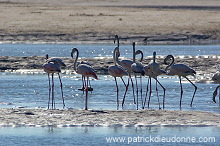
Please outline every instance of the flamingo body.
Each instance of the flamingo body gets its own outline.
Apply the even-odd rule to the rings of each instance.
[[[220,84],[220,73],[218,73],[214,74],[214,76],[212,78],[212,80],[216,83]]]
[[[58,65],[53,63],[45,63],[43,66],[44,71],[48,73],[60,73],[61,71]]]
[[[81,64],[77,67],[76,72],[76,73],[80,74],[85,77],[92,77],[96,79],[98,79],[98,78],[92,67],[86,64]]]
[[[182,77],[186,78],[194,87],[195,88],[191,102],[190,106],[192,107],[193,100],[195,96],[195,94],[197,90],[197,86],[190,81],[187,76],[190,75],[195,76],[196,72],[194,70],[187,66],[183,64],[174,64],[174,59],[173,55],[169,55],[164,59],[164,63],[167,64],[167,60],[171,59],[173,61],[166,67],[165,72],[170,66],[170,71],[166,73],[168,74],[166,75],[177,75],[179,76],[180,84],[181,91],[180,102],[180,110],[181,108],[181,104],[183,91],[182,87],[181,78]]]
[[[196,72],[194,70],[187,66],[183,64],[175,64],[171,66],[170,71],[166,74],[169,75],[173,76],[176,75],[185,77],[189,75],[195,76]]]

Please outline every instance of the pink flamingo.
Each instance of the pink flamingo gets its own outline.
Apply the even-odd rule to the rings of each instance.
[[[212,80],[216,83],[220,84],[220,73],[218,72],[215,74],[214,75],[212,78]],[[217,86],[213,94],[213,100],[216,104],[216,100],[215,100],[217,93],[219,87],[220,89],[220,85],[218,86]],[[220,94],[219,96],[219,101],[220,99]],[[220,102],[219,103],[220,105]]]
[[[150,90],[148,102],[148,107],[149,109],[150,99],[152,91],[151,78],[154,78],[156,82],[156,89],[158,100],[159,105],[159,109],[160,109],[160,105],[159,98],[158,94],[157,83],[162,87],[164,91],[163,98],[163,110],[164,108],[165,98],[165,94],[166,90],[158,80],[157,77],[158,76],[162,74],[166,74],[166,72],[160,69],[159,65],[160,64],[156,63],[156,52],[153,52],[153,62],[149,63],[149,65],[144,67],[145,73],[145,75],[149,76],[148,82],[147,84],[147,88],[145,100],[144,105],[145,106],[146,99],[148,90],[148,85],[150,80]]]
[[[86,79],[85,81],[85,76],[82,76],[82,85],[83,85],[81,89],[77,89],[83,91],[84,94],[85,88],[86,81],[85,83]],[[79,53],[78,49],[73,48],[71,54],[72,59],[75,52],[77,52],[76,55],[79,55]],[[80,64],[85,64],[91,67],[93,66],[88,62],[86,61],[81,61],[81,62],[76,65],[78,66]],[[88,91],[91,91],[92,93],[93,89],[91,86],[91,85],[89,80],[89,84]]]
[[[124,60],[119,60],[117,57],[116,55],[116,60],[118,64],[128,72],[128,78],[129,76],[128,80],[127,89],[129,86],[129,82],[131,79],[132,87],[134,102],[134,104],[136,104],[135,97],[134,88],[134,84],[131,76],[132,70],[131,65],[134,63],[133,60],[123,59]],[[119,39],[118,35],[115,35],[115,37],[114,44],[117,39],[117,46],[119,49]],[[133,49],[133,55],[135,52],[134,47]],[[125,102],[121,103],[124,104],[124,103]]]
[[[142,51],[138,50],[139,51],[135,51],[135,41],[133,44],[133,49],[135,53],[133,53],[133,62],[134,62],[131,66],[131,68],[134,74],[136,82],[136,91],[137,101],[136,99],[137,103],[137,110],[138,108],[138,94],[139,90],[138,89],[137,77],[139,74],[140,78],[141,92],[140,90],[141,94],[142,106],[143,108],[143,104],[142,91],[142,76],[145,74],[143,66],[141,62],[143,59],[143,55]],[[141,54],[142,56],[140,62],[137,63],[136,60],[136,56],[137,54]]]
[[[113,57],[114,65],[109,66],[108,69],[109,74],[114,77],[116,85],[116,93],[117,91],[116,95],[117,107],[117,111],[119,108],[119,99],[118,94],[119,92],[117,80],[116,78],[119,77],[121,78],[126,88],[125,95],[124,93],[124,98],[125,98],[127,90],[127,87],[122,77],[125,76],[129,75],[128,74],[127,71],[126,71],[121,67],[116,64],[116,57],[117,59],[120,54],[119,49],[117,46],[114,50],[113,55]],[[123,104],[122,102],[122,106],[123,108]]]
[[[85,89],[86,93],[85,104],[85,110],[88,110],[88,98],[89,82],[89,77],[94,77],[92,78],[98,79],[98,78],[93,68],[90,66],[86,64],[80,64],[77,66],[76,66],[79,54],[79,52],[77,48],[73,48],[72,50],[71,57],[72,55],[72,54],[76,52],[76,57],[74,63],[74,69],[76,72],[77,73],[82,75],[82,76],[85,81]]]
[[[49,89],[49,93],[48,108],[49,110],[50,98],[51,89],[50,78],[50,74],[52,74],[52,101],[52,109],[55,109],[54,91],[54,73],[58,73],[59,78],[60,82],[61,94],[62,94],[63,106],[64,109],[65,105],[64,101],[63,92],[62,83],[60,75],[61,72],[60,67],[65,66],[66,66],[62,61],[61,59],[57,58],[52,58],[48,59],[49,57],[47,53],[46,57],[47,61],[48,62],[43,65],[44,71],[48,73]]]
[[[196,72],[194,70],[187,66],[183,64],[174,64],[174,59],[173,55],[169,55],[164,59],[164,63],[169,65],[165,68],[166,73],[169,67],[170,69],[170,70],[167,74],[167,75],[171,75],[172,76],[177,75],[179,77],[180,83],[181,92],[180,101],[180,110],[181,108],[182,96],[183,92],[181,80],[181,77],[183,77],[187,79],[194,87],[195,88],[192,98],[190,106],[192,107],[193,100],[197,89],[197,86],[194,84],[193,84],[191,80],[189,80],[187,76],[190,75],[195,76]],[[173,61],[169,64],[166,62],[170,59]]]

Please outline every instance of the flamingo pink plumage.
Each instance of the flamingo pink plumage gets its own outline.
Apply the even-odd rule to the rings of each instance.
[[[66,66],[62,61],[60,58],[52,58],[48,59],[48,53],[46,56],[47,61],[48,62],[43,65],[44,71],[48,73],[49,89],[49,93],[48,108],[49,110],[50,98],[51,87],[50,82],[50,74],[52,74],[52,109],[55,109],[54,91],[54,73],[58,73],[59,78],[60,82],[61,93],[62,95],[63,105],[63,109],[65,106],[63,94],[62,83],[60,75],[61,72],[60,67],[65,66]]]
[[[189,80],[187,76],[190,75],[195,76],[196,72],[194,70],[187,66],[183,64],[174,64],[174,59],[173,55],[169,55],[164,59],[164,63],[167,64],[169,64],[166,62],[170,59],[173,61],[166,67],[165,71],[167,71],[169,67],[170,69],[170,70],[167,74],[167,75],[171,75],[172,76],[177,75],[179,77],[180,83],[181,92],[180,101],[180,108],[181,110],[182,97],[183,91],[182,87],[181,78],[182,77],[186,78],[194,87],[195,88],[192,98],[190,106],[192,107],[193,100],[197,89],[197,86],[194,84],[193,84],[191,80]]]
[[[119,99],[118,94],[119,92],[117,80],[116,78],[119,77],[121,78],[126,88],[126,89],[123,100],[124,101],[126,95],[127,89],[127,87],[122,77],[125,76],[129,75],[128,74],[127,71],[126,71],[121,67],[116,64],[116,56],[118,57],[120,55],[119,48],[117,47],[114,49],[113,56],[114,65],[109,66],[108,71],[110,75],[114,77],[116,85],[116,93],[117,91],[116,95],[117,107],[117,111],[119,108]],[[125,102],[122,102],[122,106],[123,108],[123,103]]]
[[[138,94],[139,90],[138,89],[137,76],[140,76],[140,81],[141,89],[140,93],[141,91],[141,96],[142,106],[143,108],[143,104],[142,91],[142,77],[144,74],[145,73],[144,70],[143,66],[141,62],[143,59],[143,52],[139,50],[137,51],[135,51],[135,42],[133,42],[133,49],[135,53],[133,53],[133,62],[134,62],[131,66],[131,68],[134,74],[136,82],[136,92],[137,100],[136,98],[137,106],[137,110],[138,108]],[[141,54],[142,55],[141,60],[140,62],[136,62],[136,56],[137,54]]]
[[[79,54],[79,52],[77,48],[73,48],[71,54],[72,58],[73,56],[73,55],[76,51],[76,57],[74,63],[74,71],[75,69],[76,73],[81,74],[83,79],[85,79],[85,87],[86,93],[85,106],[85,110],[88,110],[88,91],[89,77],[94,77],[92,78],[98,79],[97,75],[92,67],[86,64],[80,64],[77,66],[76,66]]]
[[[134,88],[134,84],[131,76],[132,70],[131,65],[134,63],[133,60],[123,59],[124,60],[119,60],[117,56],[116,57],[116,62],[123,68],[128,72],[128,77],[129,75],[127,87],[128,89],[129,85],[130,82],[129,82],[131,79],[132,87],[134,101],[134,104],[136,104],[135,97]],[[115,37],[114,44],[117,39],[117,46],[119,49],[119,39],[118,35],[115,35]],[[133,49],[133,55],[135,52],[134,47]]]
[[[153,60],[152,62],[147,65],[149,66],[144,67],[145,73],[145,74],[149,76],[150,86],[150,90],[148,102],[148,107],[149,109],[150,99],[152,91],[151,78],[154,78],[156,81],[156,88],[158,100],[159,106],[159,110],[160,108],[159,98],[158,94],[157,83],[162,87],[164,91],[163,98],[163,110],[165,106],[164,107],[165,101],[165,94],[166,90],[162,84],[158,81],[157,76],[162,74],[166,74],[166,72],[160,69],[159,65],[156,61],[156,52],[153,52]],[[147,92],[148,90],[148,83],[147,85]],[[145,106],[146,99],[145,97],[145,101],[144,104]],[[147,93],[146,94],[147,96]]]

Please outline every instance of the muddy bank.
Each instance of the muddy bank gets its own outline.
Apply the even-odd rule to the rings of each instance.
[[[220,115],[216,113],[203,112],[197,111],[179,111],[157,110],[141,110],[137,111],[129,110],[118,110],[120,111],[112,110],[87,110],[89,111],[72,109],[70,110],[67,109],[63,110],[56,110],[34,109],[0,109],[0,127],[43,127],[47,126],[54,127],[66,127],[87,126],[94,127],[98,126],[121,127],[123,126],[128,127],[151,126],[184,126],[220,126]]]

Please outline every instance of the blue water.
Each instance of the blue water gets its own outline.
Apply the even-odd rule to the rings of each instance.
[[[46,145],[62,145],[66,146],[73,145],[132,145],[219,145],[220,141],[220,127],[193,127],[189,126],[171,127],[153,127],[132,127],[128,128],[120,127],[85,127],[63,128],[55,128],[51,127],[41,128],[24,128],[26,127],[18,128],[0,128],[0,137],[1,145],[5,146],[8,145]]]
[[[29,127],[11,128],[0,128],[0,137],[1,145],[77,145],[127,145],[130,138],[133,140],[130,145],[153,145],[157,144],[164,145],[179,145],[193,144],[202,145],[200,144],[216,145],[220,144],[220,127],[192,127],[188,126],[174,127],[153,127],[148,127],[76,127],[56,128],[52,127],[36,128]],[[6,73],[0,72],[0,108],[47,108],[48,96],[48,83],[46,74],[30,74]],[[43,56],[48,53],[50,56],[65,57],[69,57],[71,48],[76,47],[80,49],[80,57],[90,58],[97,57],[107,57],[111,56],[115,45],[94,45],[52,44],[0,44],[0,56]],[[217,84],[205,84],[195,83],[198,87],[192,108],[189,106],[193,92],[193,87],[190,83],[184,82],[183,85],[184,94],[183,92],[182,110],[205,111],[220,113],[220,105],[212,103],[212,94]],[[100,75],[98,80],[92,80],[91,83],[94,89],[93,93],[89,93],[89,109],[116,109],[116,90],[114,81],[112,77],[104,75]],[[169,54],[178,55],[220,55],[219,45],[191,46],[141,46],[137,45],[137,49],[143,50],[145,56],[151,56],[154,51],[159,55],[165,55]],[[84,107],[85,94],[78,90],[81,86],[81,76],[72,74],[70,75],[62,75],[64,93],[66,108],[83,109]],[[158,79],[166,89],[166,97],[165,110],[179,110],[179,104],[180,90],[179,83],[177,78],[167,78],[163,76]],[[137,137],[150,137],[194,137],[197,139],[207,137],[215,137],[215,142],[198,142],[161,143],[157,143],[142,141],[137,142]],[[55,92],[56,108],[62,108],[62,103],[59,85],[59,81],[56,75],[55,80]],[[132,104],[133,100],[132,91],[130,86],[125,103],[125,109],[136,110],[136,105]],[[127,57],[131,58],[132,49],[131,45],[121,45],[121,56]],[[153,93],[151,99],[150,109],[158,109],[158,105],[155,88],[155,83],[153,80]],[[105,137],[121,137],[126,140],[123,142],[107,142]],[[123,82],[119,81],[119,97],[121,102],[124,92]],[[147,78],[143,78],[143,97],[145,97]],[[163,93],[162,88],[159,87],[159,93],[160,101],[162,101]]]
[[[43,108],[47,108],[48,94],[48,82],[46,74],[24,74],[4,73],[0,73],[0,78],[1,82],[0,87],[1,92],[0,97],[0,108],[16,108],[20,107],[31,108],[35,108],[39,107]],[[189,105],[194,91],[193,87],[190,83],[184,82],[183,85],[183,91],[184,89],[182,104],[182,110],[208,111],[213,112],[220,113],[220,108],[218,104],[213,103],[212,99],[212,95],[217,84],[204,84],[196,83],[198,88],[194,101],[192,109]],[[94,90],[93,92],[89,94],[89,109],[116,109],[116,89],[114,80],[112,77],[104,75],[99,75],[99,80],[92,80],[91,83]],[[66,104],[66,108],[83,109],[84,107],[85,94],[81,91],[77,90],[82,86],[81,76],[72,74],[74,75],[64,75],[62,76],[64,95]],[[179,85],[178,78],[165,78],[165,75],[162,79],[160,76],[159,80],[166,89],[166,98],[165,109],[172,110],[179,110],[180,89]],[[55,92],[56,108],[62,108],[62,103],[58,77],[55,75]],[[133,104],[133,98],[132,89],[130,85],[126,99],[125,104],[125,109],[136,109],[136,105]],[[158,105],[156,93],[155,88],[155,83],[153,80],[153,95],[152,93],[150,108],[153,109],[158,109]],[[125,89],[123,84],[119,79],[119,97],[121,103],[124,93]],[[143,78],[143,96],[145,99],[146,88],[148,77]],[[163,91],[161,87],[159,87],[159,96],[162,104]],[[140,96],[139,98],[139,103],[141,103]],[[127,78],[124,79],[127,81]]]
[[[79,49],[80,53],[80,57],[90,58],[97,57],[110,57],[112,56],[112,52],[115,46],[114,44],[105,45],[85,44],[81,45],[77,44],[78,45],[70,44],[0,44],[0,50],[1,56],[43,56],[48,53],[50,56],[59,57],[68,57],[70,56],[71,48],[76,47]],[[195,56],[204,55],[220,55],[220,50],[219,52],[220,45],[151,45],[147,46],[139,45],[137,43],[136,47],[137,51],[139,49],[143,51],[145,57],[146,56],[152,56],[153,51],[156,51],[158,55],[166,55],[170,54],[175,55],[191,55]],[[123,57],[127,57],[131,58],[132,56],[132,45],[121,45],[120,48],[121,56]]]

